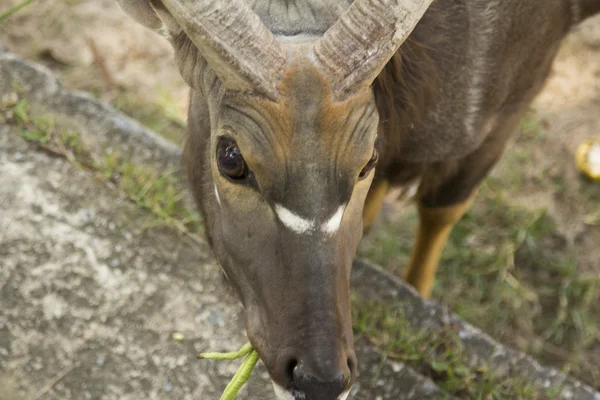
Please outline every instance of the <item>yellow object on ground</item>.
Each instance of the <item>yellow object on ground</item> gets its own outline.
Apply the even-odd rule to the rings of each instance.
[[[588,139],[581,143],[578,148],[576,154],[576,164],[579,170],[585,175],[593,180],[600,181],[600,138],[596,139]]]
[[[226,387],[219,400],[234,400],[242,387],[248,380],[255,366],[259,359],[258,353],[253,349],[252,344],[248,343],[236,352],[226,353],[201,353],[199,356],[200,359],[227,360],[232,360],[247,356],[237,371],[232,379]]]

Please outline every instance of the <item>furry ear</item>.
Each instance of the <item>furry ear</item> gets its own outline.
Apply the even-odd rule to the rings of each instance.
[[[156,13],[149,0],[117,0],[117,3],[123,11],[138,22],[146,27],[157,31],[164,25]]]

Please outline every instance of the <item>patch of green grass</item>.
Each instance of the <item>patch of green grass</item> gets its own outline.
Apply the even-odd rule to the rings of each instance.
[[[126,160],[114,153],[108,152],[99,157],[94,157],[86,146],[80,134],[69,130],[62,130],[56,123],[52,115],[32,116],[27,99],[20,99],[12,107],[13,121],[22,137],[42,150],[49,152],[55,155],[65,157],[77,166],[91,171],[104,181],[114,183],[121,193],[139,206],[145,208],[153,214],[161,224],[167,224],[179,228],[182,232],[197,234],[201,232],[201,218],[195,210],[190,210],[184,202],[185,190],[184,186],[174,171],[159,171],[154,167],[147,165],[137,165]]]
[[[459,339],[450,328],[439,331],[414,330],[405,317],[401,303],[395,308],[361,299],[353,295],[353,327],[357,341],[364,338],[377,346],[384,357],[401,360],[422,374],[431,378],[441,388],[451,395],[466,399],[530,399],[551,398],[548,390],[537,387],[519,378],[494,376],[490,367],[486,364],[471,366]]]
[[[44,131],[36,130],[21,129],[20,133],[23,137],[25,139],[31,142],[36,142],[42,144],[44,144],[48,142],[49,138],[45,133]]]
[[[374,264],[383,265],[393,273],[400,274],[403,266],[407,263],[410,255],[413,237],[418,221],[418,216],[415,208],[409,208],[405,213],[401,221],[398,221],[394,226],[376,227],[367,235],[362,240],[358,256],[371,260]]]
[[[561,229],[545,209],[528,201],[529,197],[518,198],[523,192],[547,193],[549,205],[572,187],[555,163],[542,163],[539,174],[523,171],[531,152],[543,145],[546,129],[543,121],[530,113],[522,120],[520,141],[506,155],[501,168],[485,180],[472,208],[454,228],[442,257],[432,298],[449,305],[460,317],[483,329],[497,340],[532,354],[542,362],[561,369],[600,390],[600,275],[597,268],[589,264],[591,255],[581,252],[580,242],[584,239],[588,242],[600,237],[600,185],[583,179],[576,197],[583,206],[582,225],[585,230],[572,242],[560,235]],[[363,240],[359,254],[401,276],[412,246],[417,223],[416,213],[412,210],[383,224]],[[593,250],[588,243],[585,248]]]
[[[52,115],[35,116],[31,115],[29,103],[26,99],[20,99],[12,108],[12,112],[14,116],[14,121],[18,126],[18,131],[23,138],[29,142],[35,144],[44,150],[53,154],[65,157],[77,165],[93,168],[94,162],[90,152],[83,144],[78,133],[68,130],[62,130],[56,123]]]
[[[442,257],[432,298],[447,304],[464,319],[482,328],[496,339],[528,352],[545,362],[570,372],[592,385],[600,381],[600,367],[588,361],[588,351],[600,342],[600,275],[580,272],[577,252],[563,240],[556,236],[554,222],[544,209],[530,209],[509,204],[506,192],[497,190],[503,181],[498,178],[491,178],[499,181],[483,185],[473,207],[454,228]],[[414,212],[385,224],[362,244],[360,253],[378,264],[390,267],[400,275],[400,264],[408,259],[416,224]]]
[[[189,209],[184,203],[185,189],[176,174],[173,170],[160,173],[156,168],[146,165],[139,166],[125,160],[113,153],[107,153],[98,168],[102,177],[117,184],[120,190],[130,199],[138,205],[148,210],[161,220],[178,227],[183,231],[187,232],[200,233],[201,219],[198,213]]]
[[[29,121],[29,104],[27,100],[23,99],[19,101],[14,105],[12,110],[15,116],[18,120],[19,122],[24,123],[28,123]]]
[[[519,124],[519,130],[524,137],[528,139],[543,139],[547,132],[542,119],[533,112],[530,111],[522,118]]]
[[[600,184],[584,177],[580,177],[582,183],[580,191],[580,198],[582,199],[585,212],[584,220],[586,224],[600,226],[600,207],[599,203],[600,195]]]
[[[22,9],[30,4],[36,0],[24,0],[16,5],[0,12],[0,22],[2,22],[7,19],[12,15],[18,12]]]
[[[451,236],[442,260],[434,295],[452,305],[458,314],[489,332],[498,339],[512,344],[537,356],[542,360],[572,371],[584,372],[581,367],[588,365],[584,357],[572,357],[576,354],[585,355],[585,349],[592,346],[600,325],[600,294],[597,289],[600,282],[600,276],[587,276],[579,271],[576,251],[555,235],[556,229],[552,220],[544,210],[529,210],[504,203],[498,208],[498,195],[483,191],[480,201],[456,228]],[[592,384],[598,381],[600,370],[597,365],[577,376]],[[474,244],[465,246],[470,241]]]

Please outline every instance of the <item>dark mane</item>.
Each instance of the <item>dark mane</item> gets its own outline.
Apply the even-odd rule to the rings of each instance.
[[[408,38],[384,68],[373,85],[374,94],[380,117],[380,133],[387,149],[394,151],[401,145],[402,137],[408,134],[423,122],[426,113],[432,102],[439,93],[439,72],[435,60],[443,50],[447,41],[442,33],[441,26],[447,22],[446,13],[434,2],[431,7]]]

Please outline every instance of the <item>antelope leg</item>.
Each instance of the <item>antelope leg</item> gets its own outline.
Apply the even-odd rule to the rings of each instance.
[[[378,180],[372,184],[366,199],[363,211],[363,231],[367,231],[372,225],[377,216],[379,215],[382,208],[385,196],[388,191],[390,186],[388,180]]]
[[[425,298],[429,298],[431,292],[440,258],[450,233],[456,222],[460,220],[471,204],[476,192],[473,192],[465,201],[450,206],[430,208],[420,205],[419,210],[420,221],[416,239],[408,265],[406,269],[405,280],[414,287]]]

